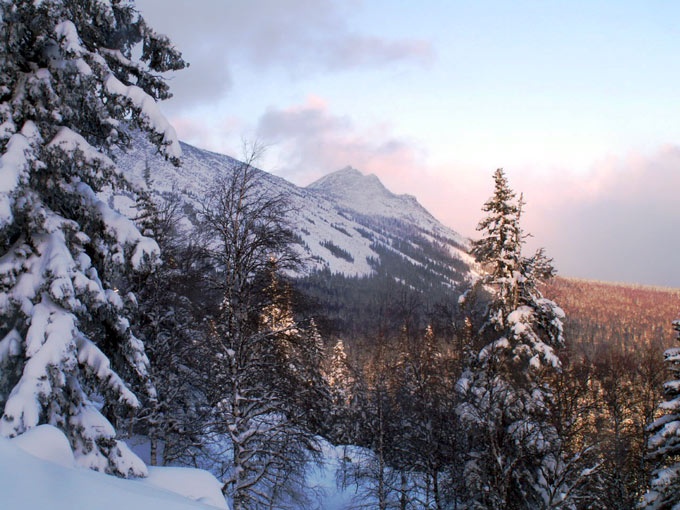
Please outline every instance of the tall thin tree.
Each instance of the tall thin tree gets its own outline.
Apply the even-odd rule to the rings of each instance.
[[[316,397],[313,388],[296,385],[311,372],[303,363],[308,358],[305,346],[316,350],[317,342],[304,333],[293,318],[289,303],[278,283],[278,270],[295,267],[298,258],[293,245],[294,238],[286,222],[288,206],[284,196],[266,187],[259,170],[252,166],[253,158],[248,157],[246,162],[235,166],[230,173],[218,178],[202,213],[205,244],[216,268],[214,286],[222,297],[219,308],[210,322],[211,328],[203,357],[208,396],[216,411],[217,430],[227,432],[231,445],[231,469],[225,481],[224,491],[232,496],[234,510],[267,508],[281,498],[298,496],[305,464],[315,450],[315,440],[301,419],[305,412],[303,405]]]
[[[466,465],[467,496],[474,507],[497,508],[515,508],[552,507],[568,504],[563,501],[551,501],[552,494],[569,494],[546,486],[559,478],[540,474],[560,467],[562,460],[555,453],[560,440],[549,419],[551,391],[544,376],[547,371],[560,369],[560,362],[555,350],[563,345],[562,324],[563,312],[554,302],[543,297],[538,287],[538,281],[555,273],[550,262],[541,251],[528,258],[522,256],[523,235],[520,222],[523,203],[509,187],[503,171],[499,169],[494,173],[495,192],[482,209],[489,214],[477,226],[484,236],[474,244],[473,252],[484,271],[479,283],[492,292],[485,325],[481,333],[487,341],[458,382],[464,399],[458,410],[462,421],[468,428],[472,445]]]

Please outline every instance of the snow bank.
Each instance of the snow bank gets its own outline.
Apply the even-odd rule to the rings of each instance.
[[[221,483],[210,473],[204,470],[179,467],[149,467],[149,477],[143,481],[148,485],[173,492],[189,498],[225,510],[229,509],[221,492]]]
[[[41,425],[14,439],[0,438],[0,508],[30,510],[69,510],[83,508],[94,510],[208,510],[216,508],[228,509],[219,492],[219,483],[206,472],[190,469],[179,469],[174,473],[163,473],[167,468],[151,468],[153,479],[147,480],[127,480],[85,469],[74,468],[73,457],[68,442],[62,432],[50,425]],[[191,492],[198,501],[193,501],[181,495]],[[159,488],[164,484],[171,484],[170,491]],[[162,480],[158,484],[154,478]]]
[[[11,440],[12,443],[20,448],[24,451],[36,457],[59,465],[65,467],[74,467],[74,456],[69,443],[63,432],[53,426],[47,425],[40,425]]]

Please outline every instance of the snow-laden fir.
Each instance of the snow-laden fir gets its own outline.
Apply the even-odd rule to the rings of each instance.
[[[141,391],[147,401],[156,399],[144,346],[130,328],[129,312],[135,298],[117,285],[146,265],[153,265],[160,252],[155,241],[142,235],[131,220],[115,211],[96,195],[105,184],[124,189],[126,181],[111,158],[111,148],[127,144],[127,126],[134,126],[151,138],[161,155],[177,163],[180,150],[174,130],[162,116],[156,102],[169,96],[167,85],[159,73],[184,67],[184,62],[165,37],[155,34],[128,2],[49,0],[38,2],[0,1],[1,24],[0,125],[0,285],[0,409],[0,435],[10,437],[22,434],[42,423],[52,424],[65,432],[79,465],[124,476],[147,474],[146,467],[117,437],[111,419],[127,415],[142,405],[130,385]],[[133,47],[142,46],[141,60],[132,60]]]

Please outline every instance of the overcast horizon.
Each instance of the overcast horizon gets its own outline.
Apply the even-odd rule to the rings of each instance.
[[[528,248],[544,246],[563,276],[680,288],[680,273],[674,263],[680,248],[680,214],[674,194],[680,187],[680,103],[677,91],[680,69],[673,65],[680,48],[680,32],[673,22],[680,14],[680,5],[664,3],[574,2],[567,5],[541,2],[392,2],[385,0],[336,2],[329,0],[239,0],[229,1],[137,0],[136,5],[152,28],[169,36],[192,66],[170,78],[175,98],[160,105],[185,142],[239,158],[242,139],[257,140],[270,147],[259,166],[302,186],[347,165],[378,176],[392,192],[413,194],[439,220],[463,234],[475,238],[482,205],[493,191],[493,170],[504,167],[511,187],[527,201],[522,227],[532,234]]]

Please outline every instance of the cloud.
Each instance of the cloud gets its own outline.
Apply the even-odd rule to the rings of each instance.
[[[172,125],[180,135],[181,140],[192,145],[216,152],[238,157],[242,155],[239,151],[239,139],[227,136],[231,133],[239,133],[247,130],[247,126],[242,119],[231,116],[226,116],[213,122],[207,122],[199,115],[181,114],[171,117]]]
[[[392,135],[389,126],[381,125],[363,129],[357,128],[349,117],[334,115],[323,100],[313,97],[303,104],[281,109],[271,108],[260,118],[255,133],[256,137],[266,144],[272,145],[279,157],[277,172],[299,184],[306,184],[326,174],[346,166],[350,165],[366,173],[375,173],[389,185],[396,184],[398,189],[406,178],[422,167],[424,155],[416,144]]]
[[[175,76],[172,84],[175,108],[190,107],[200,103],[214,102],[225,94],[236,84],[241,73],[233,73],[235,66],[263,71],[272,67],[295,75],[390,65],[401,62],[423,65],[433,60],[433,50],[429,41],[405,39],[389,40],[369,34],[355,33],[347,24],[348,8],[360,8],[360,3],[329,0],[240,0],[203,2],[189,7],[186,0],[137,0],[138,9],[153,28],[168,35],[182,52],[191,67]]]
[[[358,67],[374,67],[402,61],[412,61],[424,65],[432,61],[433,57],[432,47],[428,42],[421,40],[408,40],[388,41],[375,37],[356,35],[350,35],[343,39],[330,40],[322,49],[319,55],[330,69],[340,69]]]
[[[523,188],[527,202],[525,228],[534,234],[529,246],[545,246],[554,257],[561,274],[590,278],[680,287],[680,272],[676,254],[680,252],[680,216],[677,193],[680,187],[680,147],[668,146],[648,155],[633,153],[618,157],[611,157],[596,163],[588,174],[536,179],[526,175],[518,175],[516,182]]]
[[[633,153],[605,158],[597,162],[585,173],[540,173],[522,168],[505,168],[512,190],[523,194],[526,202],[522,223],[524,230],[532,235],[527,241],[526,249],[528,254],[539,247],[545,247],[561,275],[611,281],[680,287],[680,212],[678,196],[680,192],[680,146],[666,146],[648,154]],[[477,238],[475,227],[483,215],[481,206],[493,193],[492,169],[481,169],[452,163],[438,168],[427,168],[422,183],[410,183],[416,197],[441,221],[462,233]]]

